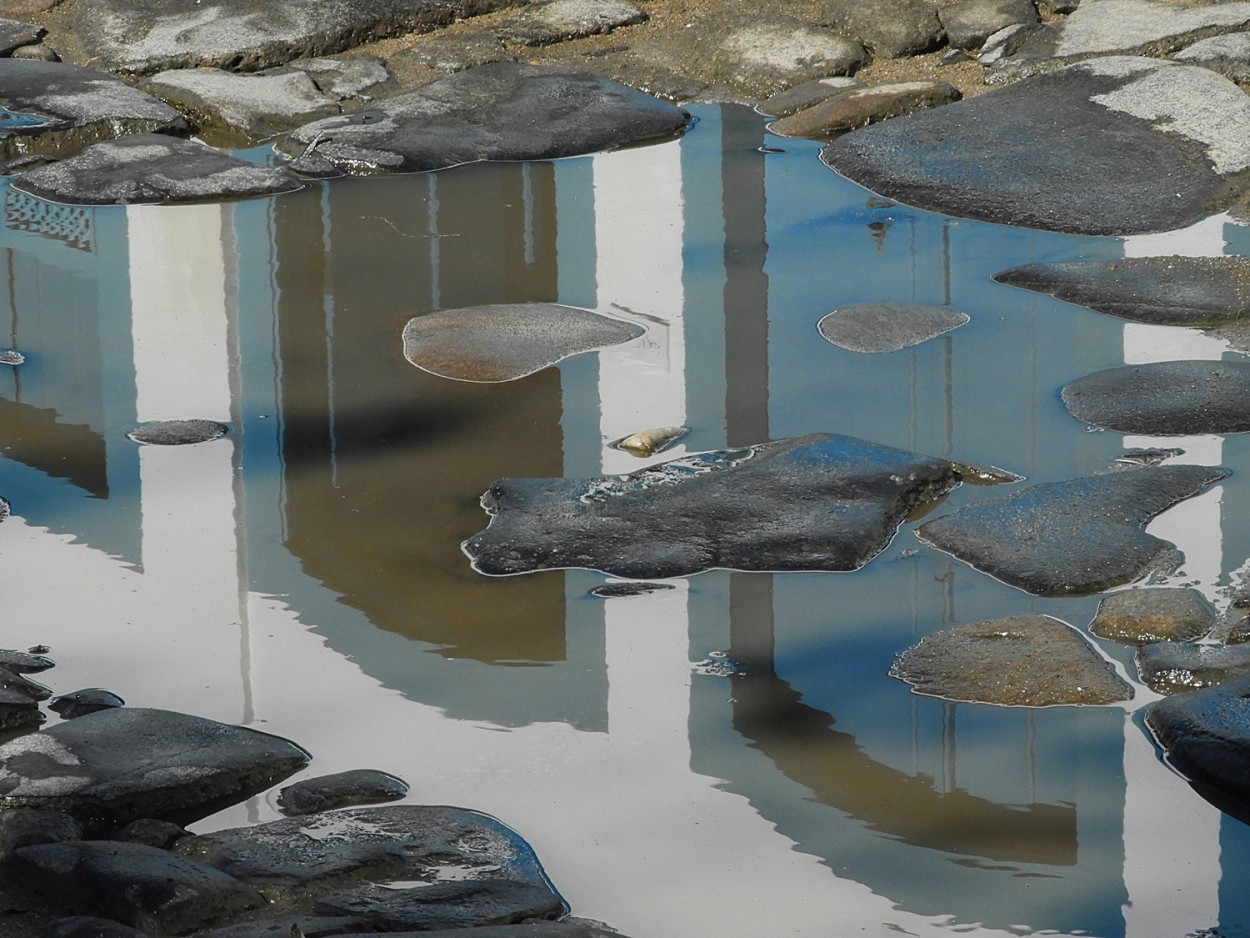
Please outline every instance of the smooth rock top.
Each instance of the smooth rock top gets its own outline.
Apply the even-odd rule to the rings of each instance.
[[[933,4],[922,0],[826,0],[822,7],[822,13],[836,26],[858,39],[877,56],[890,58],[927,52],[937,47],[943,36],[943,29]]]
[[[1239,360],[1222,361],[1188,360],[1120,366],[1080,378],[1063,388],[1060,398],[1073,416],[1092,425],[1122,432],[1155,435],[1219,434],[1250,431],[1250,362]]]
[[[403,798],[410,788],[405,781],[391,774],[375,770],[353,770],[302,780],[279,790],[278,803],[282,813],[291,816],[314,813],[348,806],[383,803]]]
[[[1155,59],[1114,56],[1076,64],[937,109],[879,123],[839,138],[827,147],[821,157],[832,168],[881,195],[928,209],[987,221],[1092,235],[1136,233],[1177,229],[1233,201],[1247,186],[1241,172],[1250,166],[1250,98],[1233,83],[1208,70]]]
[[[310,123],[294,131],[280,148],[296,157],[315,145],[316,153],[342,170],[355,173],[427,171],[480,160],[516,161],[565,157],[674,138],[686,130],[690,114],[633,89],[601,77],[562,67],[546,68],[511,62],[501,62],[459,72],[404,95],[387,98],[376,107]]]
[[[201,419],[189,419],[185,420],[169,420],[145,422],[129,432],[126,436],[136,442],[153,445],[185,445],[211,441],[220,438],[229,432],[229,427],[216,421]]]
[[[872,353],[891,352],[914,346],[965,325],[971,319],[967,314],[951,308],[907,303],[883,303],[856,304],[836,310],[823,317],[818,324],[819,333],[832,344],[853,351]]]
[[[1193,589],[1159,588],[1145,587],[1113,593],[1102,599],[1089,630],[1097,636],[1132,645],[1142,645],[1166,640],[1188,641],[1200,638],[1216,625],[1216,617],[1214,611],[1199,592]]]

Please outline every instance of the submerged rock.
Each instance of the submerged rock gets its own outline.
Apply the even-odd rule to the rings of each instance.
[[[178,713],[140,708],[120,708],[100,711],[0,745],[0,809],[27,807],[61,811],[80,820],[89,832],[113,830],[135,819],[147,817],[188,822],[245,799],[305,767],[310,756],[290,741],[253,730]]]
[[[410,788],[405,781],[391,774],[374,770],[354,770],[299,781],[280,790],[277,802],[283,814],[293,816],[314,813],[332,809],[356,805],[375,804],[402,799]]]
[[[960,481],[950,462],[839,435],[815,434],[741,449],[688,456],[624,475],[584,479],[504,479],[493,483],[481,500],[492,521],[462,546],[478,571],[492,576],[548,569],[582,567],[632,579],[667,578],[718,568],[749,570],[854,570],[879,553],[907,513],[954,488]]]
[[[443,310],[410,319],[403,333],[404,357],[413,365],[438,376],[463,381],[492,383],[519,379],[543,369],[573,355],[596,350],[636,339],[646,333],[642,327],[585,310],[551,303],[516,303]]]
[[[74,157],[26,172],[13,184],[15,188],[41,198],[64,203],[90,205],[206,202],[277,194],[297,190],[303,184],[285,170],[255,165],[194,141],[183,140],[163,134],[141,134],[95,144]]]
[[[891,352],[914,346],[958,328],[971,320],[966,313],[947,307],[895,302],[860,303],[833,311],[819,321],[818,330],[825,339],[836,346],[853,351],[871,353]]]
[[[1122,680],[1075,629],[1049,616],[1021,615],[967,624],[933,633],[898,656],[890,674],[912,685],[917,693],[964,701],[1033,707],[1078,704],[1108,704],[1132,698],[1132,688]]]
[[[1168,695],[1222,684],[1232,678],[1250,673],[1250,645],[1220,645],[1198,644],[1175,641],[1161,641],[1142,646],[1135,657],[1140,679],[1157,693]]]
[[[975,502],[919,527],[920,538],[1004,582],[1040,596],[1093,593],[1132,581],[1152,570],[1175,566],[1179,560],[1174,546],[1142,530],[1150,519],[1179,501],[1198,494],[1228,474],[1224,469],[1201,466],[1149,466],[1037,485],[1002,498]]]
[[[608,444],[613,448],[623,451],[640,458],[647,458],[667,450],[689,434],[690,428],[682,426],[678,427],[663,427],[640,431],[614,441]]]
[[[211,441],[222,437],[229,431],[229,427],[215,421],[200,419],[152,421],[141,425],[127,434],[128,438],[140,443],[154,445],[185,445]]]
[[[881,195],[931,210],[998,223],[1094,235],[1136,233],[1177,229],[1233,201],[1246,187],[1243,171],[1250,166],[1250,99],[1236,85],[1208,70],[1155,59],[1114,57],[1083,62],[904,119],[885,121],[842,136],[823,150],[822,160],[833,169]]]
[[[610,583],[595,587],[588,590],[588,595],[603,598],[623,598],[649,594],[653,592],[672,590],[676,588],[671,584],[667,584],[643,582],[631,582],[627,583]]]
[[[428,171],[481,160],[514,161],[564,157],[675,138],[685,130],[691,119],[689,113],[610,79],[562,67],[542,67],[510,62],[499,62],[462,71],[355,113],[312,122],[292,132],[279,149],[297,156],[318,140],[317,153],[348,173]]]
[[[1110,594],[1102,599],[1089,629],[1097,636],[1129,645],[1142,645],[1164,641],[1190,641],[1206,635],[1217,623],[1216,614],[1200,593],[1193,589],[1142,587]]]
[[[47,930],[45,938],[149,938],[147,933],[112,920],[93,916],[75,915],[56,920]]]
[[[1250,430],[1250,362],[1190,360],[1121,366],[1086,376],[1064,387],[1060,395],[1072,416],[1092,425],[1128,433],[1159,435],[1223,434]]]

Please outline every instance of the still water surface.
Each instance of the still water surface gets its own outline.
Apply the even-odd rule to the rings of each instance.
[[[497,814],[532,842],[577,914],[603,919],[633,936],[1178,935],[1217,924],[1230,937],[1250,923],[1250,830],[1207,805],[1161,763],[1133,714],[1154,695],[1136,683],[1127,650],[1098,645],[1138,690],[1128,706],[1027,710],[952,703],[915,695],[887,674],[894,656],[933,630],[989,617],[1037,612],[1086,628],[1098,598],[1035,599],[920,544],[909,525],[862,571],[846,574],[704,573],[652,594],[604,600],[586,593],[609,578],[584,570],[492,580],[473,573],[458,544],[487,521],[476,500],[494,478],[622,473],[646,464],[605,444],[645,427],[685,424],[693,429],[671,456],[826,430],[1011,470],[1036,483],[1100,471],[1130,446],[1182,445],[1185,461],[1246,467],[1245,437],[1154,440],[1089,430],[1064,412],[1057,390],[1076,377],[1123,362],[1232,355],[1221,343],[1184,330],[1134,325],[991,282],[992,273],[1026,261],[1166,253],[1242,253],[1250,233],[1218,217],[1171,237],[1079,238],[959,221],[882,201],[820,166],[815,144],[767,136],[761,117],[739,107],[705,105],[681,142],[554,163],[467,166],[436,174],[332,181],[275,199],[216,206],[82,209],[48,205],[4,189],[2,343],[25,351],[27,363],[0,376],[0,489],[15,511],[0,527],[6,647],[50,644],[59,667],[45,676],[58,692],[104,685],[136,705],[183,710],[288,736],[314,752],[313,774],[373,766],[408,778],[413,802],[459,804]],[[410,317],[442,307],[544,300],[603,310],[648,326],[644,338],[501,386],[458,383],[417,371],[402,358],[401,330]],[[1250,556],[1250,495],[1238,470],[1219,487],[1164,514],[1150,527],[1188,555],[1173,583],[1193,583],[1214,599]],[[821,339],[815,323],[831,309],[871,299],[954,305],[973,317],[968,326],[912,349],[878,356],[842,351]],[[197,417],[229,422],[231,436],[193,447],[138,447],[124,436],[137,421]],[[260,797],[197,825],[201,831],[277,817],[273,799]],[[1003,491],[964,486],[937,511]]]

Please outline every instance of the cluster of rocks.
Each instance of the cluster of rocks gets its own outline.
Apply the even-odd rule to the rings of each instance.
[[[134,938],[193,935],[203,938],[252,938],[375,934],[470,935],[486,938],[595,938],[615,933],[598,923],[568,917],[569,907],[550,882],[532,849],[517,833],[492,817],[458,807],[394,804],[409,792],[405,781],[378,770],[359,770],[303,780],[280,789],[275,804],[288,818],[239,829],[192,835],[184,826],[257,794],[306,768],[311,756],[295,743],[265,733],[170,711],[110,706],[0,744],[0,936],[47,934],[51,938]],[[13,667],[33,667],[45,660],[25,653],[2,652]]]

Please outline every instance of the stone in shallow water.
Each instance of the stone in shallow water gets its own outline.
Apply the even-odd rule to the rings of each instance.
[[[1199,493],[1228,474],[1224,469],[1201,466],[1147,466],[1030,487],[1003,498],[976,502],[922,525],[917,532],[924,540],[1004,582],[1040,596],[1093,593],[1129,582],[1156,568],[1175,566],[1179,560],[1174,546],[1143,531],[1146,522],[1175,503]]]
[[[628,583],[611,583],[588,589],[588,595],[606,599],[631,597],[676,589],[672,584],[666,584],[642,582],[632,582]]]
[[[46,670],[55,666],[55,661],[41,654],[35,654],[9,649],[0,649],[0,667],[19,673],[34,673]]]
[[[957,700],[1017,706],[1044,706],[1080,704],[1106,704],[1132,699],[1132,690],[1073,628],[1049,616],[1021,615],[962,625],[931,634],[899,656],[890,674],[912,685],[917,693]]]
[[[1213,645],[1166,641],[1162,641],[1143,646],[1137,653],[1136,661],[1140,677],[1155,692],[1167,695],[1218,685],[1230,679],[1250,672],[1250,645]]]
[[[228,432],[229,427],[215,421],[199,419],[184,420],[154,421],[143,424],[127,434],[128,438],[140,443],[155,445],[182,445],[206,442],[220,438]]]
[[[1200,593],[1192,589],[1143,587],[1114,593],[1102,599],[1089,630],[1097,636],[1130,645],[1142,645],[1163,641],[1188,641],[1202,637],[1216,625],[1216,614]]]
[[[890,352],[917,345],[957,328],[970,321],[970,317],[963,312],[946,307],[906,303],[860,303],[833,311],[819,321],[818,328],[822,336],[834,345],[853,351],[872,353]]]
[[[95,205],[153,203],[163,204],[203,202],[278,194],[299,189],[302,184],[285,170],[255,165],[199,143],[159,134],[141,134],[95,144],[76,156],[29,171],[13,184],[16,189],[56,202]]]
[[[909,512],[956,487],[960,480],[950,462],[839,435],[815,434],[741,449],[688,456],[624,475],[582,479],[505,479],[494,482],[481,501],[492,518],[488,527],[465,542],[464,549],[480,573],[503,575],[561,568],[590,568],[630,579],[668,578],[719,568],[750,570],[855,570],[877,555]]]
[[[512,161],[560,158],[679,137],[691,120],[689,113],[612,80],[562,67],[543,67],[511,62],[497,62],[459,72],[410,92],[383,100],[378,106],[306,124],[291,133],[279,149],[297,156],[318,138],[317,153],[348,173],[419,172],[483,160]]]
[[[1121,366],[1092,374],[1068,384],[1061,392],[1062,401],[1073,416],[1092,425],[1128,433],[1163,435],[1223,434],[1250,430],[1250,362],[1188,360]]]
[[[410,931],[424,932],[439,929],[474,929],[484,926],[517,924],[530,919],[553,919],[567,911],[563,900],[546,885],[511,881],[505,879],[485,878],[467,881],[440,882],[407,889],[372,887],[356,890],[349,894],[325,897],[317,903],[316,910],[333,914],[349,914],[361,916],[373,927],[387,932]]]
[[[103,688],[86,688],[53,698],[48,707],[65,719],[74,719],[93,712],[124,706],[125,700],[118,695]]]
[[[573,355],[616,345],[638,338],[646,332],[642,327],[581,309],[549,303],[517,303],[444,310],[410,319],[403,332],[404,356],[412,365],[436,375],[462,381],[493,383],[514,380],[536,372]]]
[[[608,446],[626,452],[639,458],[647,458],[667,450],[689,434],[690,428],[682,426],[669,426],[640,431],[614,441]]]
[[[374,804],[402,799],[410,788],[405,781],[391,774],[374,770],[353,770],[304,780],[283,788],[278,794],[278,802],[281,812],[289,816],[307,814],[354,805]]]
[[[1205,69],[1138,57],[1113,57],[1083,62],[900,120],[885,121],[840,137],[822,151],[822,160],[835,170],[879,194],[931,210],[993,222],[1084,234],[1123,234],[1177,229],[1234,201],[1247,185],[1242,171],[1250,166],[1250,100],[1235,84]]]

